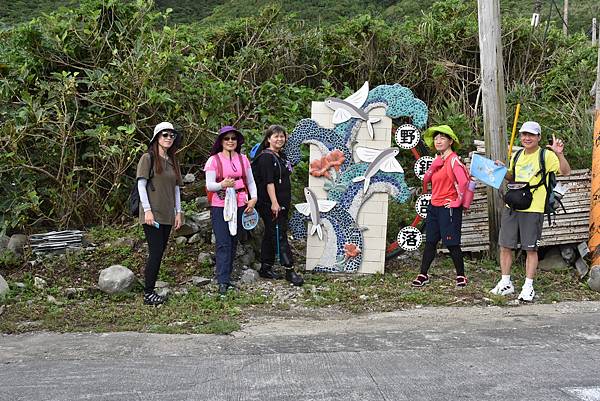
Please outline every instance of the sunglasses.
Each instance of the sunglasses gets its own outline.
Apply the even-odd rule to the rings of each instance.
[[[227,136],[229,137],[225,137],[224,136],[223,141],[237,141],[237,137],[233,136]]]
[[[172,132],[162,132],[161,135],[164,138],[168,138],[175,139],[177,136],[177,134]]]

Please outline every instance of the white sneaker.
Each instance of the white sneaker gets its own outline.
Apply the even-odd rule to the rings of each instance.
[[[528,302],[532,302],[534,298],[535,294],[535,292],[532,286],[527,287],[523,286],[521,291],[519,297],[518,295],[518,300]]]
[[[507,283],[501,280],[498,283],[490,292],[492,294],[505,296],[514,293],[514,287],[511,281]]]

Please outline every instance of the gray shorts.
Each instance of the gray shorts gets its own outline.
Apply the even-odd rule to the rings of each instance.
[[[499,239],[499,245],[506,248],[515,249],[521,248],[526,251],[533,251],[537,250],[541,237],[544,217],[543,213],[514,211],[506,207],[502,211]]]

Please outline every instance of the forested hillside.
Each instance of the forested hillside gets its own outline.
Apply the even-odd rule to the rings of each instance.
[[[31,22],[0,30],[0,193],[0,231],[36,226],[73,227],[116,221],[123,215],[136,161],[146,144],[153,126],[163,120],[174,121],[185,135],[185,146],[181,153],[185,172],[198,173],[219,125],[235,124],[245,131],[249,144],[255,143],[265,126],[278,122],[291,130],[299,120],[310,115],[310,102],[334,95],[347,96],[368,80],[372,86],[399,83],[412,91],[429,106],[429,124],[449,123],[460,135],[468,152],[473,139],[482,138],[477,8],[474,1],[444,0],[398,23],[363,14],[328,26],[303,27],[281,7],[264,7],[258,15],[211,26],[176,24],[150,1],[85,0],[80,8],[58,9]],[[597,51],[582,33],[566,37],[553,25],[532,30],[527,16],[503,19],[504,58],[509,120],[517,102],[522,102],[521,117],[541,121],[546,133],[554,133],[566,139],[568,156],[574,168],[589,167],[591,161],[591,87],[595,77]],[[295,179],[305,179],[306,164],[296,168]]]
[[[362,14],[369,14],[383,19],[390,24],[402,22],[408,17],[418,17],[428,10],[436,0],[262,0],[154,0],[159,10],[173,9],[169,19],[174,23],[184,23],[201,22],[205,24],[218,25],[235,18],[255,16],[259,14],[261,9],[269,5],[278,5],[285,14],[293,14],[295,19],[302,22],[303,26],[311,26],[335,24],[346,18],[350,18]],[[80,3],[76,0],[39,0],[35,1],[19,0],[0,0],[0,23],[9,24],[26,21],[45,12],[51,12],[62,6],[69,7]],[[600,17],[600,2],[596,0],[570,0],[570,8],[569,25],[571,32],[589,32],[591,20],[594,16]],[[537,0],[501,0],[502,13],[507,18],[530,18]],[[549,20],[555,24],[560,24],[562,20],[563,0],[540,0],[542,22]],[[466,3],[476,3],[476,0],[467,0]]]

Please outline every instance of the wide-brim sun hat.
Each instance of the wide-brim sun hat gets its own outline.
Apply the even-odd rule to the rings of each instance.
[[[218,153],[222,151],[223,147],[222,146],[222,141],[225,135],[232,132],[236,134],[237,140],[235,152],[241,153],[241,147],[244,142],[244,138],[242,134],[238,129],[233,126],[228,125],[223,127],[219,129],[218,134],[212,147],[210,154],[213,155]]]
[[[157,140],[159,135],[164,131],[168,131],[172,132],[176,134],[173,144],[178,149],[181,143],[182,139],[181,133],[177,131],[174,127],[172,123],[168,122],[161,122],[155,126],[152,137],[149,143],[151,145]]]
[[[455,150],[459,149],[461,145],[459,139],[450,126],[446,125],[440,125],[438,126],[433,126],[427,129],[423,134],[423,140],[429,148],[434,149],[434,138],[436,133],[441,133],[446,135],[453,140],[452,148]]]

